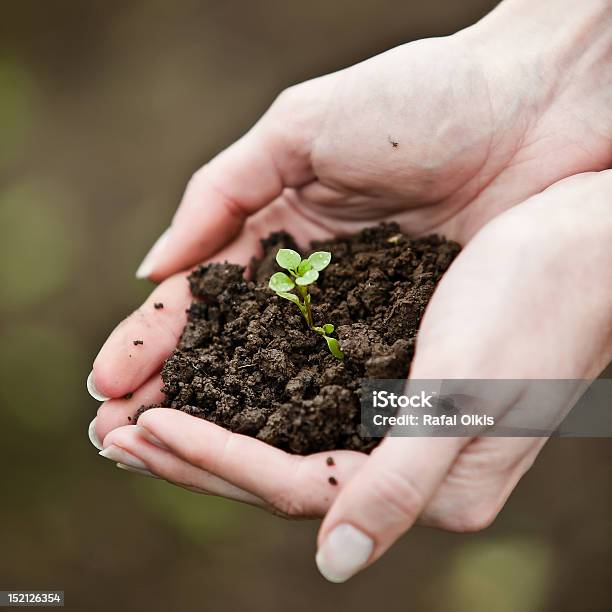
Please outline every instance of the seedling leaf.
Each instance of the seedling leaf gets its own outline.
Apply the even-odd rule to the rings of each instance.
[[[313,269],[317,271],[321,271],[326,268],[329,264],[331,260],[331,253],[322,251],[320,252],[314,252],[309,256],[308,260],[311,264]]]
[[[323,327],[323,332],[328,335],[332,334],[334,331],[334,325],[330,324],[324,324]]]
[[[297,271],[298,275],[302,275],[306,272],[312,268],[312,266],[311,262],[307,259],[303,260],[302,260],[297,269]]]
[[[334,356],[340,360],[344,360],[344,354],[341,349],[338,340],[325,335],[322,337],[324,337],[328,345],[330,351]]]
[[[280,249],[276,256],[276,260],[279,266],[285,269],[290,270],[296,270],[300,264],[302,260],[300,254],[295,251],[291,249]]]
[[[317,281],[319,275],[317,270],[312,269],[305,272],[302,276],[298,277],[295,281],[297,285],[304,286],[309,285]]]
[[[301,306],[300,300],[299,299],[295,294],[286,292],[277,292],[277,295],[281,297],[290,301],[291,301],[299,306]]]
[[[269,281],[269,287],[274,291],[278,293],[287,292],[294,288],[295,285],[292,279],[282,272],[278,272],[273,274]]]

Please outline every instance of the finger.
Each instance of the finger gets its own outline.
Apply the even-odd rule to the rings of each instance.
[[[163,283],[153,291],[144,304],[118,326],[111,334],[101,349],[93,364],[92,379],[96,388],[107,398],[120,398],[136,390],[158,370],[163,362],[176,346],[186,322],[186,311],[191,299],[188,283],[184,274],[178,274]]]
[[[359,570],[380,557],[397,538],[415,522],[444,478],[466,440],[455,438],[402,438],[388,437],[378,447],[340,494],[326,516],[319,533],[316,562],[322,574],[331,582],[343,582]]]
[[[303,456],[292,455],[250,437],[232,433],[212,423],[175,410],[163,409],[152,409],[140,415],[139,424],[170,448],[171,452],[185,461],[211,473],[261,498],[284,514],[290,516],[321,516],[366,458],[363,453],[340,451]]]
[[[312,241],[320,241],[330,239],[333,234],[322,224],[302,215],[301,209],[298,205],[298,197],[293,190],[287,188],[282,195],[269,205],[247,219],[240,234],[207,261],[228,262],[235,263],[247,267],[253,257],[259,257],[263,256],[262,240],[274,233],[291,228],[300,228],[295,238],[299,248],[307,248]]]
[[[313,179],[310,163],[310,144],[317,120],[311,110],[306,112],[306,118],[302,117],[302,88],[298,87],[285,92],[249,132],[203,167],[191,179],[170,227],[142,263],[137,273],[138,277],[159,280],[209,257],[237,235],[248,217],[270,203],[281,194],[285,187],[295,187],[305,184]]]
[[[98,442],[104,439],[107,434],[112,430],[135,422],[136,412],[143,406],[155,405],[162,401],[164,396],[162,392],[163,382],[159,374],[155,374],[139,388],[134,392],[122,398],[113,399],[103,403],[98,410],[97,415],[93,423],[93,429]],[[94,444],[101,450],[101,444]]]
[[[266,505],[261,499],[203,470],[196,468],[173,455],[163,444],[138,425],[129,425],[114,430],[103,440],[104,450],[100,453],[103,457],[119,463],[144,474],[148,473],[193,491],[215,495],[261,507]]]
[[[121,398],[127,393],[134,392],[154,373],[160,370],[164,361],[175,349],[186,322],[186,311],[192,299],[187,278],[187,272],[182,272],[164,281],[154,290],[141,307],[119,324],[111,334],[96,357],[88,382],[88,388],[93,384],[98,399]],[[248,240],[237,240],[218,253],[213,261],[226,261],[246,266],[253,254],[253,243]],[[133,343],[141,340],[142,344]]]

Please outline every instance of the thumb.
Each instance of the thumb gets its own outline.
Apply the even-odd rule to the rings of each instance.
[[[343,582],[381,556],[399,536],[412,526],[444,478],[461,449],[469,440],[465,438],[411,438],[387,437],[343,489],[325,518],[319,533],[316,563],[323,576],[332,582]]]
[[[611,270],[610,242],[612,222],[607,196],[612,179],[612,172],[574,177],[513,208],[489,223],[465,248],[443,278],[426,310],[419,334],[410,380],[451,379],[467,384],[474,379],[515,379],[521,395],[532,379],[593,379],[610,361],[612,348],[611,293],[609,284],[600,282]],[[331,581],[342,582],[378,558],[416,521],[471,438],[387,437],[341,491],[322,524],[318,540],[317,564],[322,574]],[[492,414],[500,414],[514,403],[502,394],[491,398],[488,407]],[[496,492],[496,502],[502,504],[516,482],[503,483],[501,499]],[[516,466],[525,461],[525,455],[505,457]],[[540,240],[543,231],[554,239]],[[454,511],[451,498],[446,511]],[[506,452],[500,443],[498,453]]]
[[[238,234],[247,218],[271,202],[280,195],[285,187],[300,187],[314,178],[310,166],[310,143],[316,120],[316,113],[308,112],[306,117],[301,116],[303,84],[284,91],[256,125],[240,139],[195,173],[188,185],[170,226],[157,241],[138,268],[137,277],[160,281],[213,255]]]

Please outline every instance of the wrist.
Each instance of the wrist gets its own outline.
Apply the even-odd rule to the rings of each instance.
[[[585,54],[596,51],[600,54],[607,52],[609,58],[612,51],[612,2],[607,0],[517,0],[504,0],[490,13],[474,26],[482,37],[495,40],[504,45],[511,43],[518,54],[535,54],[547,57],[556,64],[566,68]]]
[[[483,49],[489,59],[493,61],[497,58],[502,60],[510,54],[515,62],[531,69],[537,76],[540,83],[554,82],[575,70],[582,76],[587,72],[598,72],[608,76],[607,84],[612,86],[612,2],[606,0],[504,0],[494,10],[473,26],[462,32],[474,47]]]
[[[505,0],[479,22],[455,35],[475,57],[489,75],[491,84],[505,94],[506,106],[511,109],[516,105],[540,114],[554,105],[571,110],[582,121],[584,128],[593,131],[604,143],[612,137],[612,115],[609,110],[612,106],[612,0]]]

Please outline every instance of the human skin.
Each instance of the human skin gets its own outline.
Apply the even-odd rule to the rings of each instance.
[[[280,227],[294,233],[301,245],[384,221],[397,221],[410,236],[439,232],[466,245],[437,288],[422,321],[411,378],[594,378],[612,359],[612,170],[612,36],[612,3],[602,0],[542,0],[507,0],[481,22],[452,36],[407,44],[342,71],[289,88],[246,135],[195,173],[169,230],[143,263],[138,274],[161,282],[143,306],[115,329],[95,360],[91,381],[99,394],[111,398],[100,409],[93,427],[107,457],[186,487],[252,503],[289,516],[325,516],[318,537],[317,566],[329,580],[341,582],[379,558],[415,521],[455,531],[479,530],[490,524],[545,442],[544,438],[386,438],[369,457],[356,452],[334,451],[336,487],[329,486],[324,455],[297,457],[176,411],[152,409],[141,416],[138,427],[124,425],[139,406],[161,400],[159,369],[177,342],[185,322],[184,311],[190,300],[184,269],[202,261],[227,260],[245,264],[258,249],[259,239]],[[134,351],[133,337],[146,341]],[[155,311],[154,302],[164,302],[164,310]]]

